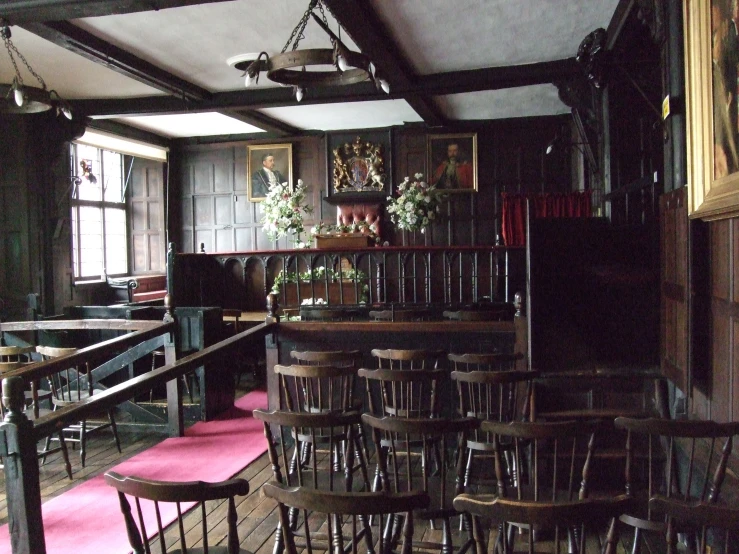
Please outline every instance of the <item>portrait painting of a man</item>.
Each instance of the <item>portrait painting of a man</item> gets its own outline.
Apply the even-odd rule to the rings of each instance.
[[[267,196],[270,186],[285,182],[292,183],[292,148],[290,144],[282,144],[280,145],[260,145],[248,146],[247,158],[248,162],[247,174],[248,184],[248,201],[257,202],[262,201]]]
[[[429,182],[441,190],[452,191],[477,191],[477,160],[476,133],[469,134],[445,135],[428,135],[429,165]]]

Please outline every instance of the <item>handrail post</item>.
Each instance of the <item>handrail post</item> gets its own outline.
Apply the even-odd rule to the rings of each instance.
[[[184,415],[182,395],[182,389],[180,379],[176,378],[167,382],[166,389],[167,399],[168,428],[170,437],[179,437],[184,436]],[[175,243],[170,242],[167,254],[167,284],[168,290],[164,300],[166,311],[164,318],[164,322],[176,322],[175,312],[174,285]],[[165,365],[176,363],[176,330],[166,334],[164,341]]]
[[[528,327],[527,308],[525,298],[523,292],[517,292],[514,296],[514,301],[515,313],[514,318],[515,340],[514,353],[523,353],[524,357],[520,360],[516,362],[516,369],[522,371],[531,370],[530,363],[530,355],[528,341]]]
[[[3,380],[2,387],[3,404],[9,408],[0,427],[0,454],[4,459],[4,464],[11,550],[13,554],[46,554],[45,540],[41,509],[41,499],[36,440],[33,423],[24,415],[24,380],[20,377],[11,377]]]

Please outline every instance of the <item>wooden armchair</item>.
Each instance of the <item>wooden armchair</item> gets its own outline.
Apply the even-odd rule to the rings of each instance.
[[[273,411],[255,410],[253,416],[263,422],[274,482],[288,488],[297,486],[301,489],[328,492],[369,492],[370,486],[366,467],[361,463],[360,452],[355,437],[361,420],[358,412],[337,413],[298,413],[277,410]],[[314,519],[292,507],[281,518],[276,531],[273,553],[279,554],[298,537],[302,547],[309,541],[326,545],[332,539],[325,534],[312,533]],[[320,435],[323,439],[324,449],[322,454],[314,453],[305,463],[297,464],[292,462],[301,455],[303,447],[302,437],[310,437],[311,444],[316,444]],[[374,553],[369,520],[360,516],[360,529],[353,532],[355,539],[365,538],[367,552]],[[355,479],[357,459],[360,472],[359,477]],[[323,513],[332,513],[330,504]]]
[[[724,554],[736,551],[736,546],[739,541],[739,509],[734,507],[720,506],[703,502],[686,503],[678,499],[655,496],[649,500],[650,512],[657,514],[663,514],[667,519],[666,541],[667,545],[667,554],[678,554],[677,539],[678,528],[687,526],[693,529],[699,530],[696,540],[696,554],[710,554],[718,546],[722,545]],[[712,531],[714,536],[709,536]]]
[[[664,514],[652,512],[650,498],[660,496],[687,504],[695,502],[712,504],[718,501],[732,452],[734,436],[739,434],[739,422],[719,423],[711,421],[650,419],[639,419],[620,417],[615,420],[615,427],[626,431],[626,451],[625,492],[635,499],[634,509],[620,518],[622,522],[633,529],[633,543],[638,551],[644,545],[667,532]],[[695,535],[700,528],[684,528],[680,531]]]
[[[156,547],[146,530],[147,521],[151,530],[152,524],[151,517],[147,520],[142,504],[142,500],[151,501],[153,504],[159,547],[157,551],[162,553],[217,554],[238,554],[247,552],[239,548],[239,539],[237,529],[237,516],[234,497],[247,495],[249,491],[249,484],[246,480],[237,478],[216,483],[192,482],[169,482],[149,480],[131,476],[124,476],[112,471],[104,475],[105,482],[117,490],[130,544],[135,553],[151,552],[152,546]],[[226,516],[227,534],[224,546],[209,546],[207,516],[211,514],[217,525],[223,520],[223,509],[206,509],[206,501],[227,501],[227,512]],[[175,550],[167,550],[162,520],[162,503],[176,503],[176,508],[180,548]],[[195,503],[200,505],[200,517],[202,521],[201,548],[187,547],[186,539],[197,533],[191,518],[184,518],[182,507],[183,503]],[[133,497],[138,517],[138,526],[132,512],[130,503],[127,497]]]

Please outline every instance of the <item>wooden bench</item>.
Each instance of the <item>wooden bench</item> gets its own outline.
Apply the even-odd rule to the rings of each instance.
[[[142,276],[107,277],[107,282],[110,287],[114,289],[126,291],[126,295],[122,297],[117,294],[117,299],[121,302],[133,303],[154,301],[164,299],[167,293],[166,286],[166,275],[146,275]]]

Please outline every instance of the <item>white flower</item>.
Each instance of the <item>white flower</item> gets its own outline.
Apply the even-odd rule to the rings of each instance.
[[[422,179],[423,175],[422,173],[416,173],[414,176],[416,180],[420,181]],[[408,179],[407,176],[406,179]]]
[[[405,206],[404,206],[406,210],[410,211],[414,209],[415,207],[413,203],[409,201],[410,202],[406,202]]]

